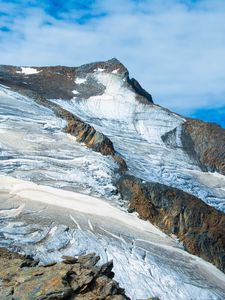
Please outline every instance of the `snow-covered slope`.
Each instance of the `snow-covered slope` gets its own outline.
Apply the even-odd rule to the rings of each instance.
[[[113,143],[116,154],[124,158],[128,168],[127,172],[146,181],[155,181],[187,191],[220,210],[225,212],[225,176],[214,172],[206,172],[195,154],[191,155],[184,146],[182,126],[186,123],[186,119],[152,103],[150,95],[141,89],[137,82],[129,79],[127,71],[118,61],[112,61],[87,65],[77,68],[50,67],[44,68],[28,68],[0,67],[0,97],[0,223],[0,246],[31,254],[45,262],[60,259],[61,255],[78,255],[93,251],[100,255],[103,261],[113,258],[116,278],[132,299],[144,299],[150,296],[157,296],[161,299],[225,299],[225,278],[223,273],[201,259],[187,253],[173,235],[169,237],[147,222],[139,220],[136,214],[127,214],[127,204],[120,197],[115,184],[122,172],[112,156],[103,155],[86,147],[84,143],[78,143],[75,137],[63,131],[69,119],[77,117],[108,137]],[[48,100],[67,110],[67,119],[60,114],[55,115]],[[163,137],[167,136],[166,143]]]
[[[117,167],[110,157],[103,156],[84,147],[77,143],[74,137],[61,132],[67,123],[54,115],[52,111],[37,104],[33,100],[22,96],[6,88],[0,87],[0,102],[1,106],[0,117],[0,142],[1,152],[0,169],[2,174],[9,174],[15,177],[51,186],[81,191],[87,194],[91,192],[92,194],[110,197],[115,189],[112,184],[113,172]]]
[[[135,215],[128,214],[100,200],[77,193],[64,191],[3,176],[0,180],[0,220],[2,225],[0,231],[5,239],[0,239],[0,246],[6,246],[12,249],[21,249],[26,253],[40,259],[42,263],[48,263],[60,259],[62,255],[82,255],[86,253],[95,252],[101,257],[101,263],[113,259],[114,265],[115,278],[126,291],[127,295],[134,299],[146,299],[150,296],[158,296],[161,300],[206,299],[225,299],[225,275],[213,266],[196,257],[185,252],[177,241],[170,238],[146,221],[142,221]]]
[[[218,185],[211,186],[203,179],[206,175],[213,180],[217,177],[216,173],[206,173],[201,171],[201,167],[199,163],[194,157],[190,157],[182,146],[181,135],[181,127],[185,119],[159,106],[150,103],[146,104],[141,103],[137,100],[134,92],[127,86],[126,77],[122,74],[109,73],[97,70],[93,73],[88,74],[81,80],[90,80],[90,77],[98,82],[105,87],[104,93],[100,95],[91,97],[87,99],[82,99],[82,91],[88,88],[83,81],[79,83],[80,87],[80,93],[73,99],[69,101],[58,99],[52,100],[81,118],[101,132],[107,135],[112,141],[116,150],[124,157],[127,163],[130,173],[145,180],[158,182],[182,189],[200,198],[207,203],[225,212],[225,180],[224,176]],[[169,147],[163,142],[162,136],[176,128],[176,132],[175,147]]]

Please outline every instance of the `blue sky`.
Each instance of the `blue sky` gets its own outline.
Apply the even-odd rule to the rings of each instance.
[[[130,75],[138,79],[145,89],[151,93],[155,102],[182,114],[220,123],[225,127],[225,0],[219,0],[100,0],[63,0],[40,1],[34,0],[0,0],[0,63],[18,65],[64,65],[75,66],[93,61],[104,60],[116,57],[123,62],[130,71]]]

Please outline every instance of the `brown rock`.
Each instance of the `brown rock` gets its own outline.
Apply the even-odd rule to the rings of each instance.
[[[215,265],[225,273],[225,214],[208,205],[201,200],[189,194],[178,189],[161,184],[152,182],[144,183],[141,180],[129,175],[123,175],[118,182],[118,189],[123,198],[130,201],[130,207],[138,212],[140,217],[151,222],[168,234],[175,234],[183,243],[187,251],[191,253],[199,256]]]
[[[192,140],[189,144],[192,149],[189,150],[196,153],[202,165],[206,167],[208,171],[217,171],[224,175],[225,175],[225,130],[217,124],[213,123],[209,123],[198,120],[192,119],[188,119],[183,125],[183,133],[182,135],[183,143],[188,140]]]
[[[21,267],[21,265],[27,258],[21,255],[15,254],[1,248],[0,251],[0,263],[1,267],[0,274],[0,299],[9,300],[51,300],[66,299],[70,300],[75,299],[88,299],[92,300],[103,299],[125,300],[130,298],[125,296],[124,292],[114,280],[107,276],[107,274],[111,274],[112,262],[110,262],[97,268],[96,264],[100,258],[93,253],[73,259],[73,257],[64,257],[64,262],[43,266],[39,266],[31,263],[26,266]],[[30,256],[28,260],[32,260]]]

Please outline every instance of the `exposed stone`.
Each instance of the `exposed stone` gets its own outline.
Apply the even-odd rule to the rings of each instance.
[[[112,261],[102,266],[95,266],[99,259],[94,253],[76,258],[65,256],[63,262],[50,265],[42,266],[27,263],[27,266],[21,267],[21,265],[27,258],[21,255],[12,253],[2,248],[0,250],[0,263],[1,267],[0,274],[0,299],[9,300],[51,300],[66,299],[71,300],[75,299],[96,300],[104,299],[113,300],[122,300],[129,299],[125,294],[124,290],[119,287],[118,283],[112,280]]]
[[[225,214],[208,205],[201,200],[189,194],[178,189],[167,186],[162,184],[150,182],[145,182],[132,176],[127,175],[123,175],[118,182],[118,189],[123,198],[130,201],[130,209],[135,209],[141,218],[147,220],[156,225],[161,229],[168,234],[175,234],[182,242],[187,251],[191,253],[199,256],[215,265],[225,273]]]
[[[132,87],[134,90],[138,95],[142,96],[143,97],[139,97],[140,102],[143,102],[145,104],[153,103],[152,97],[147,91],[142,88],[140,84],[137,80],[133,78],[129,79],[129,76],[128,78],[128,82]]]
[[[209,123],[198,120],[192,119],[188,119],[183,125],[183,132],[181,137],[184,145],[188,139],[192,143],[189,143],[190,148],[190,152],[196,153],[202,165],[204,165],[208,171],[217,171],[224,175],[225,175],[225,130],[217,124],[213,123]]]
[[[77,258],[69,256],[62,256],[63,262],[63,263],[72,264],[76,263],[77,262]]]
[[[99,152],[104,155],[109,155],[114,156],[115,152],[112,142],[110,141],[108,137],[101,133],[97,131],[93,127],[88,124],[87,124],[78,118],[75,118],[73,115],[68,122],[68,124],[65,129],[65,132],[70,133],[70,134],[75,136],[78,142],[83,143],[88,147],[93,149],[94,151]]]

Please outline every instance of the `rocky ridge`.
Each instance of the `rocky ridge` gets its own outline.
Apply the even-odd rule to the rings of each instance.
[[[1,267],[0,276],[0,299],[9,300],[56,300],[61,299],[74,300],[72,299],[81,300],[124,300],[129,299],[125,294],[123,289],[120,288],[117,282],[113,280],[114,274],[112,271],[113,265],[112,261],[101,266],[96,265],[100,258],[94,254],[90,254],[76,258],[72,257],[62,257],[62,262],[41,266],[29,256],[25,256],[10,252],[0,247],[0,263]]]
[[[208,205],[199,199],[178,189],[152,182],[146,182],[129,175],[123,175],[118,182],[118,188],[123,198],[129,201],[129,209],[137,211],[140,217],[145,220],[148,220],[155,225],[168,234],[175,234],[183,244],[186,250],[191,253],[199,256],[217,266],[221,271],[225,272],[225,214]]]
[[[88,74],[90,74],[97,70],[103,70],[108,73],[115,71],[125,78],[127,85],[136,95],[137,99],[144,103],[153,103],[152,96],[142,88],[138,81],[133,78],[129,79],[129,73],[125,66],[119,62],[116,58],[114,58],[105,62],[99,62],[87,64],[77,67],[53,66],[55,67],[33,67],[36,71],[36,73],[30,74],[26,74],[26,72],[21,71],[21,67],[2,65],[0,67],[0,83],[13,88],[21,88],[28,89],[48,99],[61,99],[70,100],[74,98],[73,90],[79,91],[82,90],[82,97],[86,99],[92,96],[103,94],[105,89],[103,85],[99,84],[94,78],[89,77],[87,80],[88,89],[86,89],[84,93],[80,84],[76,83],[76,79],[85,77]]]

